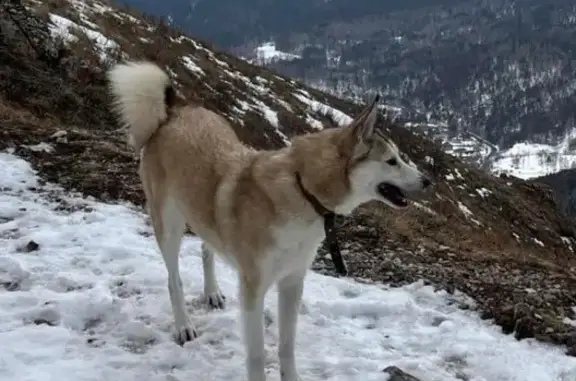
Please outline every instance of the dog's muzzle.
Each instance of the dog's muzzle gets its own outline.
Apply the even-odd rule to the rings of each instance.
[[[380,183],[377,187],[377,192],[383,197],[387,200],[394,205],[398,207],[405,207],[409,204],[406,196],[404,192],[398,187],[392,184],[388,183]]]

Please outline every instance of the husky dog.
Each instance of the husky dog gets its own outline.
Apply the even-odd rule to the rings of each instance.
[[[139,171],[156,239],[167,268],[169,293],[175,321],[175,339],[182,344],[197,337],[197,333],[187,313],[179,268],[179,250],[186,223],[203,240],[202,249],[205,300],[210,306],[222,308],[225,301],[215,275],[214,253],[237,269],[248,381],[265,381],[265,365],[263,308],[265,293],[275,283],[278,292],[279,342],[278,354],[282,381],[300,381],[296,368],[294,351],[298,316],[305,276],[324,237],[323,217],[317,213],[317,206],[346,216],[361,204],[371,200],[379,200],[396,209],[408,206],[407,194],[422,190],[431,184],[428,178],[404,160],[396,145],[377,128],[377,96],[348,126],[328,129],[293,138],[290,147],[269,151],[258,151],[243,145],[226,119],[202,106],[180,102],[166,73],[153,62],[140,61],[118,64],[107,73],[116,111],[128,131],[129,142],[140,155]]]

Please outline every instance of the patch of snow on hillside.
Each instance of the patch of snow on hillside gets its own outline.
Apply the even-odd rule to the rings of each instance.
[[[267,64],[278,61],[287,60],[292,60],[301,58],[299,55],[283,52],[276,49],[276,44],[273,42],[267,42],[257,47],[254,51],[256,58],[257,63],[261,64]]]
[[[97,1],[93,1],[87,2],[88,1],[71,0],[67,0],[73,7],[75,9],[81,13],[86,13],[111,14],[116,15],[117,11],[116,13],[113,9],[108,6],[106,6],[101,3]],[[137,22],[139,20],[133,19]]]
[[[186,68],[190,70],[192,73],[197,74],[205,75],[205,73],[190,57],[186,56],[182,57],[181,58],[181,59]]]
[[[306,105],[315,113],[331,117],[339,126],[344,126],[352,123],[353,119],[341,111],[334,108],[316,100],[313,100],[308,92],[301,89],[297,91],[301,94],[293,93],[293,96]]]
[[[224,72],[229,76],[237,79],[241,81],[251,90],[256,94],[261,96],[265,96],[278,104],[290,112],[293,111],[290,105],[285,101],[280,98],[272,92],[269,86],[269,82],[265,79],[259,76],[255,76],[254,81],[250,79],[250,78],[238,71],[234,71],[223,69]],[[262,103],[261,101],[255,100],[256,104],[258,102]]]
[[[468,219],[473,222],[477,225],[480,226],[482,225],[477,219],[473,218],[474,215],[472,211],[465,205],[459,201],[457,203],[459,208],[466,217]]]
[[[570,251],[574,252],[572,244],[573,241],[574,240],[568,237],[562,236],[561,239],[564,244],[567,245],[570,250]]]
[[[207,52],[208,55],[210,59],[217,63],[219,66],[224,67],[229,67],[228,63],[217,58],[215,54],[211,50],[203,48],[204,51]]]
[[[244,125],[244,121],[240,117],[244,116],[247,110],[252,110],[262,115],[272,126],[277,134],[281,137],[283,141],[286,145],[290,145],[291,143],[288,137],[281,131],[278,117],[278,113],[272,109],[267,105],[263,102],[251,96],[250,98],[251,103],[238,99],[236,101],[240,107],[240,108],[233,106],[234,111],[235,110],[239,117],[233,116],[238,122]]]
[[[176,38],[169,37],[171,41],[181,44],[181,43],[186,42],[190,43],[195,49],[203,51],[207,54],[209,59],[213,61],[218,65],[225,68],[229,68],[231,66],[227,63],[217,58],[213,51],[207,49],[200,44],[196,41],[186,36],[182,35]]]
[[[65,42],[74,42],[78,41],[78,38],[69,32],[68,28],[73,23],[69,20],[63,17],[53,14],[49,14],[50,22],[49,29],[52,37],[57,38],[61,38]]]
[[[483,187],[482,188],[478,188],[475,190],[482,198],[486,198],[489,195],[493,193],[489,190]]]
[[[467,131],[461,131],[454,134],[450,133],[448,124],[442,123],[416,122],[408,122],[404,124],[406,128],[418,132],[422,132],[432,140],[439,140],[442,145],[442,150],[447,153],[457,157],[466,162],[480,167],[484,166],[489,158],[498,152],[498,147],[494,145],[477,135]]]
[[[316,119],[312,117],[308,114],[306,114],[306,121],[308,124],[310,126],[315,129],[320,130],[322,130],[324,127],[322,123]]]
[[[269,87],[264,86],[261,84],[256,84],[251,81],[250,78],[238,71],[233,71],[225,69],[223,69],[223,73],[224,72],[229,76],[233,78],[235,78],[241,81],[248,87],[252,90],[259,94],[262,94],[267,93],[270,91]]]
[[[101,60],[105,61],[108,57],[108,53],[112,50],[118,49],[118,44],[101,33],[80,25],[68,19],[55,14],[49,14],[51,24],[50,29],[52,36],[61,38],[66,42],[75,42],[79,40],[74,34],[74,28],[86,35],[87,38],[91,40],[98,51]]]
[[[576,167],[576,152],[572,151],[571,152],[566,140],[556,146],[543,144],[525,143],[517,143],[509,149],[500,153],[491,164],[491,169],[494,174],[508,174],[523,179],[529,179],[559,172],[559,171]]]
[[[265,104],[263,102],[259,101],[256,104],[259,109],[263,115],[273,127],[278,128],[279,126],[278,114]]]
[[[185,41],[189,42],[197,50],[201,50],[205,49],[196,42],[188,37],[184,36],[180,36],[176,38],[170,37],[170,40],[173,42],[181,44],[182,43]]]
[[[228,298],[225,310],[209,310],[201,304],[203,283],[200,239],[189,236],[184,237],[180,257],[181,272],[189,311],[199,333],[198,338],[182,347],[172,341],[173,319],[167,287],[166,270],[146,216],[130,205],[105,204],[68,195],[55,186],[42,187],[29,164],[15,156],[2,153],[0,159],[0,286],[0,378],[4,381],[42,381],[55,380],[94,381],[111,380],[134,381],[223,381],[243,379],[245,354],[240,328],[236,273],[217,258],[216,271],[221,289]],[[297,364],[302,378],[309,381],[383,381],[382,368],[395,365],[423,380],[459,381],[463,379],[478,381],[571,381],[576,379],[576,358],[564,355],[564,349],[530,340],[518,341],[474,312],[459,309],[452,295],[419,282],[399,288],[371,285],[310,273],[304,288],[304,308],[299,318],[296,346]],[[267,296],[265,304],[270,323],[265,332],[266,366],[271,380],[278,380],[277,292],[273,288]],[[20,248],[32,240],[39,244],[38,251],[22,253]],[[60,206],[58,200],[84,207],[72,212]]]

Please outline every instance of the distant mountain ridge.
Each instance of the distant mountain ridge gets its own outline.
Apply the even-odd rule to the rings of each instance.
[[[219,46],[227,48],[241,45],[249,41],[262,40],[295,32],[311,32],[320,26],[335,21],[348,21],[376,14],[433,6],[447,6],[458,4],[459,0],[388,0],[384,1],[362,0],[353,1],[345,0],[279,0],[275,1],[257,0],[169,0],[162,1],[151,0],[121,0],[121,2],[135,7],[142,11],[166,17],[170,16],[174,22],[185,30],[207,39]]]
[[[124,0],[140,9],[162,15],[170,15],[173,23],[228,50],[341,97],[361,98],[365,91],[380,91],[388,104],[399,109],[406,120],[417,120],[422,124],[445,125],[450,131],[449,152],[466,152],[479,147],[472,161],[485,168],[509,169],[521,177],[545,174],[570,167],[571,159],[551,151],[576,129],[576,5],[570,0],[381,1],[303,0],[270,2],[262,0],[168,0],[163,2]],[[553,159],[523,161],[542,164],[541,169],[529,170],[508,163],[510,155],[518,157],[518,146],[508,153],[517,143],[544,145]],[[275,41],[276,56],[266,56],[271,50],[256,49],[268,41]],[[485,161],[490,144],[499,148],[501,154]]]

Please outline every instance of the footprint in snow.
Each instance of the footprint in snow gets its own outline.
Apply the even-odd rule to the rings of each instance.
[[[52,302],[46,302],[41,305],[36,307],[24,314],[23,319],[25,323],[40,325],[56,326],[60,324],[61,319],[61,315],[58,309],[56,304]]]
[[[125,337],[123,342],[122,347],[129,352],[139,354],[145,353],[149,348],[156,344],[159,340],[159,336],[154,330],[144,323],[140,321],[133,321],[126,324],[122,327],[122,331]]]
[[[360,292],[358,290],[350,289],[344,289],[340,291],[340,295],[348,299],[352,299],[356,298],[360,296]]]
[[[7,256],[2,256],[0,259],[0,285],[7,291],[14,291],[25,290],[29,288],[30,273],[22,268],[19,262]]]

